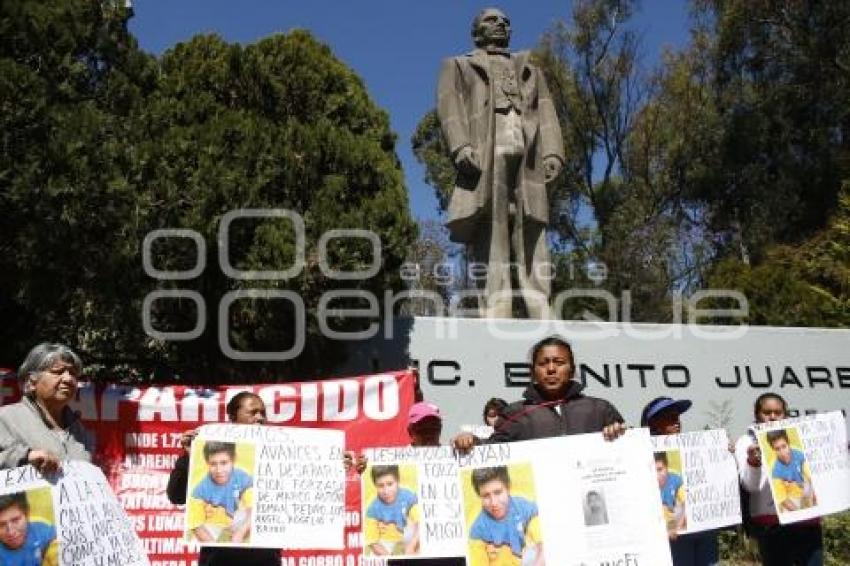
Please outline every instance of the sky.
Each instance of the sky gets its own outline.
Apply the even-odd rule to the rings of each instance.
[[[471,50],[470,25],[476,13],[486,6],[497,6],[510,17],[513,32],[511,42],[512,50],[532,49],[554,22],[568,20],[572,2],[568,0],[505,0],[497,2],[453,0],[133,0],[135,14],[129,26],[143,50],[157,55],[199,33],[217,33],[227,41],[248,44],[275,33],[284,33],[294,28],[309,29],[317,39],[329,45],[336,56],[354,70],[364,81],[373,100],[389,114],[392,128],[398,136],[396,149],[404,169],[412,214],[419,219],[438,219],[437,203],[433,189],[424,182],[424,170],[412,153],[410,140],[420,118],[435,105],[435,92],[440,60]],[[648,68],[656,64],[663,47],[681,48],[688,42],[688,0],[644,0],[631,24],[643,37],[643,62]]]

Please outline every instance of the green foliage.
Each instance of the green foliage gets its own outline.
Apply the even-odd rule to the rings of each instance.
[[[449,149],[444,139],[440,127],[439,120],[436,110],[432,109],[418,123],[411,141],[414,154],[419,162],[426,166],[425,182],[434,187],[438,203],[438,211],[443,213],[447,210],[449,201],[455,180],[455,169],[449,154]]]
[[[138,51],[122,22],[114,26],[101,2],[77,2],[73,14],[27,2],[5,3],[1,27],[12,36],[30,37],[33,26],[60,28],[69,40],[28,46],[12,40],[5,44],[0,63],[13,73],[4,73],[4,142],[7,147],[0,170],[4,210],[14,223],[4,224],[2,271],[12,274],[3,293],[4,331],[14,336],[5,346],[4,357],[17,360],[37,339],[63,340],[83,350],[88,360],[103,363],[106,370],[123,361],[140,368],[167,367],[186,377],[229,380],[236,375],[298,377],[329,370],[343,352],[319,336],[315,314],[320,294],[334,288],[371,290],[381,297],[384,290],[400,290],[399,267],[416,236],[387,115],[372,103],[361,80],[306,31],[269,37],[249,46],[229,44],[216,36],[198,36],[167,51],[158,62]],[[218,343],[217,305],[226,292],[252,288],[294,291],[306,304],[306,354],[291,362],[239,364],[222,356]],[[224,213],[243,208],[289,209],[305,220],[305,269],[289,280],[245,281],[226,278],[218,267],[217,230]],[[203,336],[190,342],[161,342],[145,336],[140,323],[143,297],[156,288],[197,290],[210,312]],[[206,270],[191,281],[156,282],[143,274],[140,257],[143,238],[153,229],[180,228],[198,231],[207,243]],[[284,270],[294,262],[296,248],[291,224],[281,219],[238,219],[230,227],[230,264],[241,270]],[[320,273],[317,248],[321,234],[338,228],[371,228],[381,237],[381,273],[365,282],[332,281]],[[240,300],[231,307],[228,339],[235,349],[251,351],[283,351],[295,343],[293,312],[281,301]],[[154,328],[183,332],[192,328],[197,314],[191,301],[167,300],[153,303]],[[336,270],[361,270],[373,261],[366,240],[343,238],[329,244],[329,264]],[[159,240],[152,253],[156,269],[188,269],[196,263],[194,246],[180,239]],[[83,61],[84,79],[60,81],[53,75],[62,61],[72,61],[65,77]],[[363,302],[340,300],[332,307],[363,306]],[[341,331],[352,327],[352,321],[341,320],[331,325]]]
[[[756,566],[761,564],[757,544],[755,540],[746,536],[741,528],[738,527],[733,530],[722,530],[719,535],[718,539],[720,563],[724,565],[745,566]]]
[[[824,534],[825,566],[841,566],[850,563],[850,510],[845,512],[827,517],[823,521]]]
[[[636,3],[586,0],[573,4],[571,23],[555,25],[546,35],[536,55],[549,83],[564,135],[567,160],[564,175],[550,191],[552,229],[557,238],[556,255],[561,265],[582,266],[600,261],[606,267],[607,277],[601,281],[560,271],[553,289],[600,287],[621,299],[631,321],[667,321],[672,317],[670,291],[682,287],[696,253],[685,224],[684,202],[678,197],[680,189],[666,163],[667,153],[680,129],[673,121],[672,104],[659,96],[651,97],[659,79],[646,75],[639,66],[639,35],[627,25]],[[599,301],[576,302],[559,316],[568,318],[581,316],[585,309],[609,319],[606,306]]]
[[[3,150],[0,154],[0,207],[4,212],[0,242],[0,318],[4,359],[17,360],[36,340],[61,339],[84,348],[102,346],[105,356],[122,347],[122,333],[115,322],[139,317],[118,294],[138,270],[138,244],[127,241],[135,219],[137,197],[125,170],[131,157],[129,119],[155,85],[154,62],[138,50],[132,37],[126,33],[127,11],[99,1],[76,0],[67,2],[5,1],[0,12],[0,128]]]
[[[713,102],[718,118],[717,145],[701,148],[700,159],[706,162],[706,177],[692,196],[709,203],[711,227],[719,233],[738,236],[752,260],[758,260],[762,251],[774,243],[799,243],[823,226],[835,204],[841,179],[847,175],[846,162],[842,171],[841,158],[847,152],[850,129],[850,99],[847,95],[850,76],[850,4],[843,2],[773,2],[765,0],[699,0],[695,5],[709,39],[706,52],[712,65]]]
[[[734,258],[728,258],[715,265],[709,277],[709,285],[715,288],[730,288],[740,290],[749,300],[749,314],[745,322],[764,325],[846,327],[850,326],[850,182],[845,182],[838,199],[838,207],[826,228],[799,246],[782,245],[768,249],[762,262],[755,266],[748,265]]]
[[[398,270],[415,233],[386,115],[369,101],[362,82],[305,31],[295,31],[288,35],[277,35],[245,47],[230,45],[215,36],[200,36],[163,54],[161,86],[138,128],[151,133],[142,144],[142,184],[151,188],[151,203],[146,220],[146,228],[176,227],[197,229],[210,243],[215,241],[219,220],[225,212],[242,208],[285,208],[301,215],[305,222],[307,264],[303,273],[289,281],[246,282],[229,279],[215,269],[208,269],[199,282],[204,297],[214,306],[225,292],[256,287],[295,291],[307,305],[309,325],[315,326],[315,309],[322,292],[335,288],[358,288],[382,295],[384,289],[399,289]],[[317,245],[322,234],[332,229],[372,227],[381,237],[383,268],[378,276],[364,282],[333,282],[319,272]],[[239,221],[230,230],[231,263],[240,270],[284,269],[295,258],[294,237],[287,221]],[[250,301],[242,301],[232,308],[230,340],[236,349],[248,351],[276,351],[292,345],[293,313]],[[337,353],[311,332],[308,354],[295,363],[269,366],[279,375],[329,370]],[[329,262],[337,270],[362,270],[372,261],[367,241],[347,239],[330,246]],[[212,321],[199,341],[179,347],[168,343],[172,356],[187,355],[185,365],[218,349],[217,321]],[[220,356],[215,363],[220,372],[232,364]],[[214,248],[209,252],[208,265],[217,264]],[[333,306],[347,306],[342,300]]]
[[[411,297],[400,305],[400,316],[446,316],[446,307],[451,301],[451,293],[459,288],[460,274],[454,272],[459,268],[456,258],[461,246],[450,242],[447,229],[435,220],[419,220],[419,237],[409,250],[406,260],[405,272],[407,276],[405,282]]]
[[[850,563],[850,512],[844,512],[822,518],[824,554],[824,566],[843,566]],[[743,534],[742,530],[739,528],[734,530],[723,530],[720,534],[719,540],[721,564],[738,566],[761,565],[757,543]]]

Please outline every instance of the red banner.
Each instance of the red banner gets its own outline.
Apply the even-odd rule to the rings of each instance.
[[[181,433],[207,423],[226,422],[225,405],[232,397],[242,391],[253,391],[265,401],[269,425],[331,428],[346,431],[347,448],[358,450],[368,446],[397,446],[407,444],[406,416],[414,398],[414,377],[409,371],[403,371],[350,378],[298,383],[226,386],[204,388],[172,385],[139,387],[112,385],[102,387],[82,386],[72,405],[97,438],[96,463],[101,466],[143,541],[153,566],[192,566],[196,564],[197,549],[187,547],[182,541],[183,511],[168,501],[165,491],[169,475],[181,450],[179,442]],[[352,472],[348,479],[346,493],[346,551],[284,553],[283,564],[289,566],[354,566],[360,562],[360,487],[358,474]],[[12,374],[0,375],[0,405],[18,400],[17,384]]]

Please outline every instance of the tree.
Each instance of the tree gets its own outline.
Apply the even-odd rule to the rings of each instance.
[[[217,250],[208,247],[208,267],[195,286],[213,311],[226,293],[243,289],[293,290],[306,306],[306,329],[298,329],[295,310],[286,301],[246,300],[233,304],[228,321],[227,341],[238,351],[284,351],[297,343],[297,332],[307,332],[304,355],[290,362],[247,364],[234,362],[220,353],[218,321],[211,320],[199,340],[183,344],[161,344],[173,365],[187,369],[200,366],[208,377],[212,372],[225,376],[250,371],[258,376],[292,377],[328,372],[341,360],[345,350],[322,335],[318,312],[321,297],[330,290],[361,290],[382,299],[384,291],[401,289],[399,270],[417,230],[407,210],[407,198],[387,116],[369,100],[362,82],[307,32],[296,31],[286,35],[277,35],[245,47],[227,44],[216,36],[200,36],[163,54],[161,86],[138,127],[153,134],[141,144],[138,176],[149,189],[150,207],[144,224],[150,229],[179,227],[196,230],[209,242],[214,242],[222,215],[238,209],[285,209],[301,216],[305,226],[305,268],[291,278],[268,281],[246,281],[226,277],[218,268]],[[242,220],[231,225],[229,240],[231,263],[239,270],[277,270],[293,265],[297,252],[291,222],[264,218],[255,222]],[[361,238],[335,239],[322,259],[318,246],[322,235],[337,229],[361,229],[367,226],[377,233],[381,243],[380,269],[377,275],[359,281],[338,281],[321,274],[320,260],[325,259],[334,270],[361,271],[375,260],[369,242]],[[334,309],[365,307],[363,299],[341,298],[327,306]],[[350,316],[331,325],[338,330],[351,330],[363,324]]]
[[[825,228],[800,245],[776,245],[766,251],[764,260],[756,266],[749,265],[736,258],[726,258],[714,267],[708,279],[710,287],[739,290],[748,298],[749,311],[744,323],[763,325],[847,328],[850,324],[850,181],[845,181],[838,200],[838,206]]]
[[[426,113],[417,125],[416,130],[411,139],[413,153],[419,162],[425,166],[425,182],[434,188],[437,199],[439,213],[446,213],[454,186],[456,173],[455,168],[450,156],[448,145],[443,137],[436,109],[433,109]]]
[[[449,240],[447,229],[434,220],[422,220],[419,224],[419,237],[410,250],[405,263],[405,281],[410,297],[402,305],[401,314],[409,316],[446,316],[453,293],[460,288],[463,281],[459,259],[460,247]]]
[[[3,360],[17,362],[36,341],[61,340],[79,347],[90,361],[102,355],[120,359],[124,333],[116,322],[138,317],[138,310],[132,312],[121,292],[138,267],[138,244],[130,237],[138,201],[125,167],[131,158],[129,119],[155,85],[155,67],[151,58],[139,51],[125,27],[131,12],[110,3],[91,0],[75,0],[66,2],[8,1],[0,9],[0,128],[3,146],[0,155],[0,205],[4,212],[0,240],[0,319],[4,320],[0,338]]]
[[[841,179],[848,173],[846,159],[850,130],[850,99],[847,95],[850,77],[850,6],[845,2],[742,0],[700,0],[693,3],[705,36],[710,38],[705,48],[712,65],[714,98],[721,134],[702,181],[691,196],[707,204],[711,228],[726,244],[724,251],[757,263],[762,252],[776,243],[799,243],[824,226],[835,205]]]
[[[407,210],[407,199],[387,115],[371,102],[361,81],[306,31],[274,36],[245,47],[227,43],[215,36],[199,36],[166,52],[158,62],[138,52],[122,21],[113,26],[100,2],[78,2],[66,10],[24,2],[3,13],[2,27],[31,41],[44,26],[67,26],[67,41],[27,44],[24,40],[6,42],[2,64],[18,73],[3,89],[6,148],[19,138],[35,150],[5,153],[0,176],[7,215],[27,221],[4,226],[4,266],[12,273],[3,309],[18,341],[4,351],[15,360],[37,339],[65,340],[112,372],[121,361],[145,376],[156,367],[189,379],[215,380],[299,377],[327,371],[345,355],[342,347],[324,338],[317,315],[320,298],[328,290],[353,289],[382,294],[402,288],[398,271],[417,230]],[[219,269],[217,236],[222,217],[233,210],[287,209],[305,221],[304,268],[286,280],[254,281],[228,277]],[[230,262],[237,270],[275,270],[292,266],[297,250],[292,224],[284,219],[235,219],[228,233]],[[140,314],[146,294],[157,289],[197,290],[210,314],[201,336],[191,341],[157,340],[143,333]],[[195,230],[206,241],[205,270],[193,280],[155,280],[144,274],[140,257],[143,239],[155,229]],[[226,293],[243,289],[291,291],[305,304],[304,330],[294,325],[295,309],[281,300],[236,300],[229,310],[227,340],[235,350],[282,352],[304,337],[305,353],[293,361],[240,363],[220,353],[217,308]],[[338,281],[321,274],[322,258],[335,270],[358,271],[374,262],[372,246],[364,238],[340,237],[331,240],[320,258],[319,241],[330,229],[374,229],[381,243],[379,274],[359,281]],[[198,314],[194,301],[167,298],[150,304],[154,329],[185,332],[194,327]],[[152,248],[152,262],[158,270],[188,270],[197,262],[195,245],[188,239],[158,238]],[[351,316],[337,318],[331,326],[342,331],[363,323]],[[363,300],[349,297],[328,304],[329,308],[363,307]],[[82,64],[88,71],[67,85],[58,79]],[[86,40],[95,47],[77,48],[72,42]]]

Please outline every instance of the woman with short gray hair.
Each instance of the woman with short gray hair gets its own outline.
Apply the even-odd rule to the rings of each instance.
[[[79,418],[67,405],[76,395],[82,364],[79,356],[70,348],[62,344],[42,343],[32,349],[18,370],[18,377],[23,395],[20,402],[0,407],[0,470],[30,464],[43,473],[50,473],[58,470],[61,460],[78,460],[91,461],[92,437],[82,425]]]

